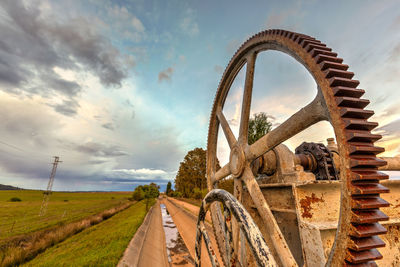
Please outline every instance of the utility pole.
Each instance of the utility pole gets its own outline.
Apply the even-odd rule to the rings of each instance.
[[[43,199],[40,211],[39,216],[43,216],[46,212],[49,199],[50,199],[50,195],[52,192],[52,188],[55,176],[58,163],[60,163],[63,161],[59,161],[59,157],[57,156],[53,157],[55,158],[50,176],[48,184],[47,189],[44,193],[43,191]]]

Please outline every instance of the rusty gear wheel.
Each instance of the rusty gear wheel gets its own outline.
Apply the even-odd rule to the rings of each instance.
[[[221,79],[215,98],[210,119],[207,149],[207,177],[209,190],[217,188],[218,181],[230,175],[235,178],[235,195],[240,201],[240,195],[237,190],[238,185],[245,185],[273,240],[283,238],[283,244],[273,243],[283,266],[293,266],[297,265],[264,198],[251,170],[251,164],[254,160],[301,131],[322,120],[329,121],[334,130],[340,155],[341,205],[336,238],[326,265],[331,266],[355,265],[360,266],[375,266],[375,260],[383,258],[376,248],[386,245],[377,235],[384,234],[387,230],[378,222],[389,218],[378,208],[389,206],[387,202],[378,195],[389,191],[378,182],[389,177],[385,174],[376,170],[387,163],[375,157],[385,149],[373,145],[381,136],[370,132],[379,124],[366,120],[375,113],[365,108],[370,101],[360,98],[365,91],[357,88],[359,81],[351,79],[354,75],[337,55],[322,42],[306,35],[282,30],[269,30],[258,33],[246,41],[238,50],[230,61]],[[275,50],[288,54],[304,65],[314,79],[318,87],[317,97],[308,105],[299,111],[279,126],[253,144],[248,146],[247,136],[255,61],[258,53],[267,50]],[[231,85],[238,72],[247,63],[239,136],[237,141],[222,112],[223,107]],[[223,130],[231,149],[230,162],[217,171],[216,153],[219,124]],[[222,218],[219,205],[213,205],[211,211],[213,226],[222,257],[225,249]]]

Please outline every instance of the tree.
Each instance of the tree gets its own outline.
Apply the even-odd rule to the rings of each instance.
[[[133,193],[132,198],[137,201],[139,201],[145,199],[146,203],[146,210],[148,210],[148,207],[151,199],[157,198],[159,195],[159,187],[158,185],[154,183],[150,183],[149,185],[141,185],[136,187]]]
[[[259,113],[255,113],[252,118],[250,118],[249,122],[248,137],[248,141],[249,145],[253,144],[254,143],[259,139],[270,131],[272,127],[272,123],[268,121],[268,116],[265,112],[261,112]]]
[[[132,196],[133,200],[139,201],[143,199],[144,199],[145,195],[143,190],[142,187],[143,186],[138,186],[140,187],[136,187],[134,191]]]
[[[171,196],[170,195],[172,191],[172,187],[171,189],[172,185],[171,182],[168,182],[165,193],[166,193],[167,196]]]
[[[225,178],[227,179],[220,180],[218,184],[218,188],[227,191],[232,194],[234,194],[234,179],[232,178]]]
[[[192,197],[195,188],[202,190],[207,189],[206,172],[206,151],[201,148],[196,148],[188,152],[184,159],[181,163],[177,174],[175,180],[175,190],[182,193],[182,196],[187,198]]]

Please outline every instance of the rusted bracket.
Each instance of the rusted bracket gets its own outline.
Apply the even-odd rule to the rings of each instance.
[[[222,203],[225,211],[229,211],[235,218],[247,241],[258,266],[277,266],[277,265],[259,229],[249,214],[238,200],[232,195],[226,191],[221,189],[214,189],[208,193],[202,202],[198,218],[195,251],[195,267],[201,267],[201,243],[203,236],[204,238],[212,266],[219,266],[215,256],[215,253],[213,249],[205,227],[204,224],[205,217],[211,203],[216,202],[216,201]]]

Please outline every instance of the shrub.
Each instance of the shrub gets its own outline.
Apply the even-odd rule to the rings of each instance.
[[[204,199],[204,198],[207,194],[208,193],[208,189],[206,188],[201,191],[202,198],[200,199]]]
[[[184,195],[180,192],[176,191],[174,191],[172,195],[172,197],[175,197],[180,198]]]
[[[192,198],[198,199],[202,199],[202,191],[200,189],[196,187],[195,189],[194,187],[193,193],[191,195]]]
[[[12,199],[11,197],[9,201],[12,202],[21,202],[22,200],[20,198],[16,197],[12,197]]]
[[[144,199],[145,195],[144,192],[141,187],[137,187],[133,193],[132,197],[133,199],[134,200],[139,201],[143,199]]]

